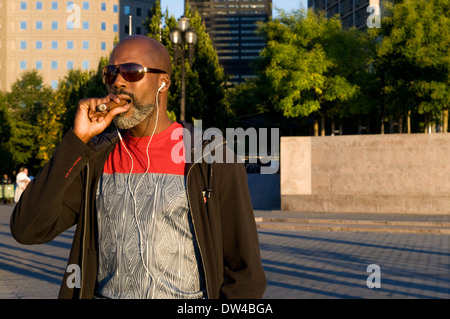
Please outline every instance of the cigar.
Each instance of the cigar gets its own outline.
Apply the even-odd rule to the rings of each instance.
[[[128,102],[125,100],[121,100],[120,103],[116,103],[115,101],[110,101],[106,103],[101,104],[97,106],[96,107],[96,111],[99,112],[105,112],[105,111],[114,109],[114,108],[123,106],[127,104]]]

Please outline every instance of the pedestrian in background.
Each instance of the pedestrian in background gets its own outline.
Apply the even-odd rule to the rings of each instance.
[[[19,172],[16,177],[16,181],[15,196],[14,200],[16,204],[18,202],[23,192],[30,182],[31,180],[28,176],[28,169],[25,167],[20,167]]]

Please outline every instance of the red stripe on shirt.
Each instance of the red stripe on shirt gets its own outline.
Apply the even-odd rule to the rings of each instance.
[[[128,130],[123,137],[123,142],[118,143],[106,162],[104,168],[104,173],[108,174],[121,173],[128,173],[138,174],[145,173],[148,169],[148,173],[170,174],[177,175],[185,175],[185,161],[177,164],[172,158],[172,149],[176,146],[180,153],[184,155],[184,149],[181,134],[174,134],[180,139],[172,140],[172,133],[177,129],[182,129],[182,125],[178,123],[174,122],[171,126],[162,132],[155,134],[152,139],[151,136],[139,138],[132,137]],[[148,158],[150,161],[150,166],[148,167]],[[147,146],[149,155],[147,157]]]

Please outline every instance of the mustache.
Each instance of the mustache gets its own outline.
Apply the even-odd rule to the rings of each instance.
[[[111,92],[112,94],[117,95],[125,95],[129,97],[130,97],[131,101],[134,102],[135,100],[135,95],[133,93],[125,91],[126,90],[115,90]]]

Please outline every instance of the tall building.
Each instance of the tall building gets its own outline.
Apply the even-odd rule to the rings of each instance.
[[[319,11],[325,11],[328,18],[329,18],[337,14],[339,14],[342,24],[344,28],[350,28],[354,26],[359,29],[365,29],[367,26],[367,19],[371,13],[366,11],[369,5],[380,5],[380,0],[308,0],[308,8],[312,8]]]
[[[59,80],[63,78],[70,69],[81,69],[85,70],[96,69],[102,56],[107,57],[113,48],[114,40],[122,38],[130,33],[130,20],[132,34],[145,34],[145,29],[142,24],[156,0],[76,0],[72,1],[60,0],[53,1],[49,0],[38,1],[34,0],[0,0],[0,91],[9,91],[12,83],[18,79],[25,70],[37,69],[44,78],[44,82],[56,88]]]
[[[243,82],[247,79],[254,77],[254,73],[249,63],[259,56],[260,51],[264,48],[265,44],[262,39],[256,34],[257,24],[258,21],[268,21],[272,14],[272,0],[186,0],[192,9],[198,10],[205,24],[207,30],[218,53],[219,59],[224,68],[225,73],[231,76],[230,83],[235,84]]]

